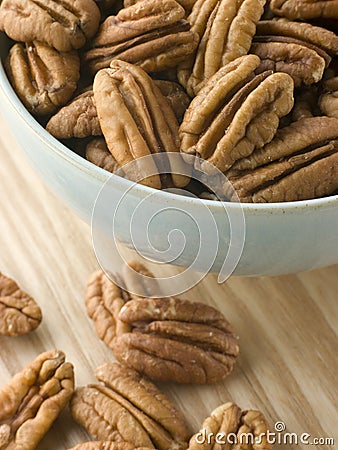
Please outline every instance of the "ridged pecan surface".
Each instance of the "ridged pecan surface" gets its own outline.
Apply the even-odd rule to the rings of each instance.
[[[54,350],[40,354],[34,361],[28,365],[0,390],[0,450],[34,450],[40,441],[68,402],[73,393],[74,385],[74,377],[72,364],[65,362],[65,355],[61,351]]]
[[[145,374],[150,378],[156,381],[175,381],[181,383],[212,383],[222,379],[231,372],[239,352],[237,338],[231,326],[220,311],[204,304],[172,297],[170,298],[141,298],[132,300],[124,305],[117,318],[131,331],[122,333],[116,337],[112,343],[115,357],[121,362]]]
[[[79,57],[76,51],[66,53],[62,53],[45,44],[36,41],[23,44],[17,43],[10,50],[6,65],[7,73],[16,92],[28,110],[34,114],[39,115],[46,115],[54,112],[61,106],[67,103],[76,89],[78,81],[80,77],[80,62]]]
[[[221,446],[225,448],[240,450],[271,450],[272,446],[268,442],[267,436],[268,428],[266,420],[261,412],[254,410],[249,410],[243,411],[236,405],[232,403],[227,403],[215,409],[211,414],[203,423],[200,432],[194,435],[191,439],[189,445],[189,450],[215,450]],[[205,435],[205,443],[200,442]]]
[[[26,292],[22,291],[14,280],[0,273],[0,335],[13,336],[23,335],[31,332],[36,329],[41,322],[42,316],[41,310],[33,298],[29,296]]]
[[[149,448],[142,447],[138,448],[131,444],[126,442],[101,441],[91,441],[93,442],[88,442],[80,444],[79,444],[71,449],[69,450],[149,450]]]
[[[179,152],[178,124],[174,113],[168,102],[152,79],[140,67],[118,60],[113,60],[110,69],[103,69],[97,73],[93,84],[95,102],[100,123],[108,148],[116,160],[122,167],[131,162],[136,161],[129,175],[133,180],[135,176],[141,178],[141,182],[155,188],[160,188],[165,181],[164,177],[158,174],[158,169],[154,161],[148,159],[144,164],[142,159],[137,163],[138,158],[156,153]],[[183,158],[181,164],[177,163],[177,167],[171,167],[172,171],[171,178],[175,186],[185,186],[189,180],[181,175],[174,174],[183,172]],[[118,116],[114,113],[119,110]]]
[[[254,72],[260,64],[259,58],[254,55],[246,55],[235,60],[219,70],[191,102],[180,127],[181,151],[200,156],[223,172],[227,172],[238,159],[248,157],[274,137],[279,124],[279,119],[289,113],[293,105],[293,80],[288,74],[267,72],[254,76]]]
[[[275,15],[285,17],[292,20],[299,19],[305,20],[319,18],[332,18],[336,19],[338,16],[338,0],[271,0],[270,5],[271,10]]]
[[[119,170],[121,170],[120,166],[112,155],[109,151],[103,138],[97,138],[89,142],[86,147],[86,159],[99,167],[103,168],[109,172],[113,173]]]
[[[94,0],[2,0],[0,8],[0,29],[4,31],[10,38],[17,41],[30,42],[36,40],[47,44],[61,52],[65,52],[83,47],[87,39],[93,36],[96,32],[98,28],[101,15],[99,9]]]
[[[93,136],[102,135],[101,129],[97,115],[96,105],[95,107],[93,89],[88,89],[73,99],[65,106],[58,111],[55,115],[51,117],[46,126],[47,131],[55,137],[60,139],[77,138],[83,138]]]
[[[159,450],[180,450],[186,448],[189,434],[185,421],[180,413],[163,393],[159,391],[157,387],[137,372],[115,363],[108,363],[96,369],[96,377],[102,384],[93,384],[77,389],[71,401],[71,411],[74,419],[85,427],[93,436],[102,441],[126,441],[137,447],[157,448]]]
[[[121,9],[116,16],[109,16],[100,27],[99,31],[92,43],[92,48],[85,53],[84,60],[94,74],[100,69],[108,67],[113,59],[120,59],[138,65],[148,72],[161,71],[175,66],[195,49],[197,45],[197,35],[191,31],[189,22],[183,20],[185,13],[184,9],[174,0],[141,0],[134,5]]]

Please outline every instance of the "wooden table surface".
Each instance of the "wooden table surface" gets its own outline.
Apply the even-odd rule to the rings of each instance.
[[[207,386],[181,386],[169,384],[162,387],[182,409],[193,431],[197,431],[203,420],[215,407],[230,400],[236,402],[243,408],[258,408],[264,412],[272,428],[277,421],[285,422],[287,432],[307,433],[320,438],[335,437],[337,443],[338,406],[337,401],[337,329],[338,265],[321,270],[282,277],[231,278],[223,285],[217,284],[216,276],[210,275],[185,296],[203,301],[220,309],[233,324],[240,337],[240,356],[233,372],[223,383]],[[94,380],[93,371],[98,365],[113,359],[112,353],[96,336],[92,322],[86,316],[83,297],[87,278],[98,266],[91,244],[90,229],[48,191],[27,163],[8,131],[4,122],[0,120],[1,152],[0,177],[1,182],[0,197],[1,206],[0,227],[0,271],[13,278],[38,301],[43,311],[44,319],[39,328],[30,335],[16,338],[0,337],[0,385],[4,384],[19,370],[44,350],[58,348],[64,351],[75,367],[77,385],[83,385]],[[70,412],[66,409],[39,445],[38,450],[65,450],[88,439],[86,432],[71,420]],[[275,445],[276,449],[307,449],[307,444]],[[313,444],[312,448],[328,449],[334,446]]]

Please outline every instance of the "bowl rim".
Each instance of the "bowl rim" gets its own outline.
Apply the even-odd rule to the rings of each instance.
[[[0,58],[0,89],[15,110],[31,129],[47,146],[52,151],[80,170],[85,171],[88,175],[93,176],[103,183],[106,183],[110,178],[130,188],[134,183],[129,180],[110,173],[92,163],[76,153],[50,134],[29,112],[25,107],[15,92],[10,83],[6,74],[2,60]],[[289,202],[269,203],[222,202],[208,199],[204,199],[179,195],[174,193],[158,190],[139,184],[133,187],[134,192],[142,197],[155,192],[160,196],[164,195],[167,200],[172,200],[183,204],[184,203],[199,205],[203,204],[212,210],[224,210],[224,207],[237,208],[241,209],[245,212],[277,212],[294,211],[302,209],[308,209],[338,205],[338,195],[331,196],[314,199]]]

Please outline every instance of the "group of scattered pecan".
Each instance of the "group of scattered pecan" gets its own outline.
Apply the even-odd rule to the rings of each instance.
[[[338,8],[336,0],[126,0],[122,3],[117,0],[3,0],[0,7],[0,28],[17,43],[10,49],[7,64],[7,73],[18,95],[32,114],[39,117],[50,133],[76,147],[86,147],[85,154],[88,160],[111,172],[142,156],[163,152],[180,152],[198,156],[198,166],[200,170],[209,162],[225,174],[233,186],[223,187],[228,199],[246,202],[276,202],[308,199],[331,195],[338,192],[338,86],[335,59],[338,54],[337,20]],[[203,190],[186,176],[179,176],[179,164],[167,169],[173,175],[165,177],[156,175],[157,167],[154,161],[152,167],[146,169],[155,175],[146,177],[143,183],[155,188],[182,187],[198,194]],[[188,162],[182,156],[182,165]],[[136,170],[143,170],[140,163]]]
[[[74,365],[65,361],[65,354],[59,350],[52,350],[41,354],[0,390],[0,450],[34,450],[64,408],[68,403],[74,420],[86,428],[96,441],[79,444],[72,450],[132,450],[137,449],[178,450],[208,448],[208,442],[202,443],[196,438],[206,432],[211,444],[218,436],[237,438],[237,449],[271,450],[271,445],[267,441],[268,426],[265,418],[258,410],[243,411],[234,403],[227,403],[215,409],[204,422],[198,434],[192,435],[183,415],[152,381],[173,381],[181,383],[210,383],[222,380],[232,369],[238,355],[237,337],[222,313],[210,306],[173,297],[163,298],[155,278],[144,266],[132,261],[119,276],[119,286],[109,280],[103,272],[95,272],[89,280],[86,292],[86,305],[88,314],[94,321],[98,335],[112,350],[119,363],[112,362],[96,368],[95,375],[99,383],[85,386],[74,389]],[[4,305],[5,310],[0,310],[0,330],[2,334],[15,335],[33,331],[41,319],[41,312],[33,300],[20,290],[15,282],[9,278],[0,276],[0,305]],[[144,297],[138,297],[132,293],[136,290],[144,292]],[[249,434],[252,440],[248,443],[240,437]],[[141,283],[136,275],[143,274]]]

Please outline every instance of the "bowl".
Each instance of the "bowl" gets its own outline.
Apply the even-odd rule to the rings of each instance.
[[[224,271],[243,276],[288,274],[313,269],[338,263],[338,195],[314,200],[269,204],[243,204],[222,202],[186,197],[173,193],[157,191],[142,185],[134,185],[130,181],[109,173],[82,158],[50,135],[27,111],[14,92],[1,65],[0,70],[0,89],[1,113],[18,144],[47,186],[74,212],[90,225],[94,211],[94,231],[109,245],[114,238],[128,248],[137,248],[139,252],[154,260],[165,261],[183,267],[193,267],[202,272],[222,272],[226,258],[228,265]],[[103,186],[109,186],[111,209],[117,211],[112,234],[111,211],[105,215]],[[10,45],[5,36],[0,36],[1,57],[3,61]],[[175,258],[168,258],[167,250],[174,248]],[[135,236],[130,231],[132,222]]]

